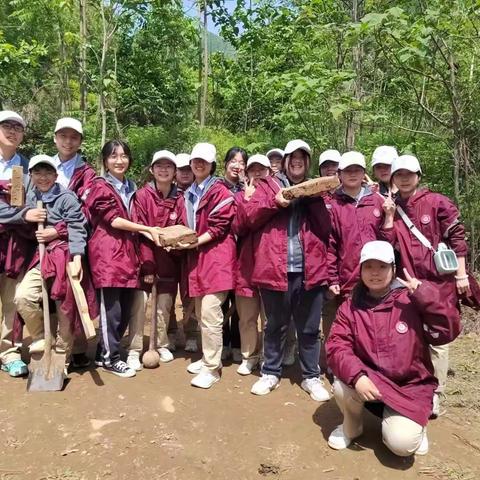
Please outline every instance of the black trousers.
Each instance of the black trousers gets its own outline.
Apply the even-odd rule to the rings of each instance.
[[[98,350],[102,361],[107,365],[111,365],[120,359],[120,342],[124,335],[127,329],[134,297],[136,290],[131,288],[103,288],[98,290],[98,296],[100,308],[100,338]]]
[[[232,316],[226,321],[224,321],[223,328],[223,346],[229,346],[232,348],[240,348],[241,344],[239,326],[239,317],[236,309]],[[223,303],[222,307],[223,315],[225,316],[229,310],[230,306],[235,304],[235,296],[233,291],[230,291],[225,302]]]

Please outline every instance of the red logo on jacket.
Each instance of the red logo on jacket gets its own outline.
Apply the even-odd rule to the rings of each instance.
[[[431,216],[427,214],[423,214],[421,218],[421,223],[425,225],[431,222]]]

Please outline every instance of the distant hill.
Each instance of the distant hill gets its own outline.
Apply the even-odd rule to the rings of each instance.
[[[218,35],[212,32],[208,32],[208,48],[210,52],[220,52],[224,54],[229,57],[234,57],[236,53],[233,46]]]

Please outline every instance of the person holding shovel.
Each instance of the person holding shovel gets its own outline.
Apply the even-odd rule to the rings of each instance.
[[[91,236],[88,243],[88,256],[94,285],[97,290],[100,307],[100,341],[97,349],[96,364],[100,364],[106,372],[122,377],[133,377],[142,368],[139,358],[144,335],[139,335],[139,350],[130,349],[127,363],[120,359],[120,342],[128,326],[135,325],[139,318],[144,318],[143,293],[140,289],[140,263],[138,257],[138,238],[136,233],[142,234],[159,246],[158,228],[139,224],[130,220],[130,203],[136,187],[125,175],[133,161],[128,144],[120,140],[111,140],[102,147],[102,159],[106,173],[104,177],[99,177],[95,180],[85,201],[91,230]],[[140,328],[133,328],[137,333]]]
[[[455,339],[461,331],[459,311],[455,306],[445,301],[441,290],[432,282],[415,278],[409,269],[403,269],[403,279],[395,278],[397,274],[393,247],[386,241],[370,241],[363,246],[360,257],[360,278],[351,295],[340,307],[326,344],[328,363],[336,378],[333,384],[333,390],[336,401],[343,415],[343,422],[328,437],[328,446],[339,451],[346,448],[363,433],[362,413],[364,406],[382,418],[382,439],[388,449],[398,456],[423,455],[428,452],[428,442],[426,428],[431,411],[434,392],[438,384],[434,374],[429,352],[429,345],[443,346]]]
[[[174,182],[176,170],[175,155],[167,150],[157,151],[153,156],[149,170],[154,179],[136,192],[133,197],[131,213],[133,221],[140,224],[158,227],[165,227],[179,224],[183,215],[184,205],[184,199]],[[155,281],[157,296],[156,302],[157,310],[157,347],[161,362],[170,362],[174,358],[169,348],[168,328],[180,276],[180,257],[173,252],[168,252],[163,248],[157,247],[147,238],[141,236],[139,255],[141,267],[140,271],[143,287],[147,291],[151,290],[151,286]]]
[[[74,336],[81,331],[82,327],[66,272],[67,264],[71,261],[72,268],[71,272],[74,277],[82,277],[82,259],[86,253],[87,231],[87,223],[78,199],[75,195],[56,182],[58,176],[54,159],[46,155],[36,155],[29,161],[29,171],[33,188],[27,193],[25,210],[36,207],[38,201],[42,202],[46,211],[46,225],[52,227],[64,223],[68,232],[68,241],[56,240],[51,241],[43,230],[36,233],[37,241],[49,245],[40,265],[38,254],[34,257],[29,268],[17,289],[14,301],[18,312],[24,321],[32,338],[32,342],[29,348],[30,353],[42,353],[45,349],[44,326],[42,307],[42,278],[49,283],[49,298],[55,301],[57,309],[58,327],[52,329],[56,334],[55,350],[59,353],[64,353],[66,359],[65,366],[68,367]],[[93,293],[92,289],[86,292],[87,297]],[[49,305],[43,305],[43,309],[48,309]]]

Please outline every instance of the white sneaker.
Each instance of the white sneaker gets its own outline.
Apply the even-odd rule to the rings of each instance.
[[[175,358],[174,357],[170,350],[166,347],[161,347],[157,350],[160,356],[160,361],[164,363],[167,363],[173,360]]]
[[[174,333],[170,333],[172,334],[168,334],[168,349],[172,352],[176,351],[176,334]]]
[[[233,362],[237,363],[241,363],[243,359],[242,355],[241,350],[240,348],[232,348],[232,356]]]
[[[140,353],[137,351],[132,350],[128,352],[126,363],[128,367],[136,371],[139,371],[143,369],[143,365],[140,361]]]
[[[200,360],[193,362],[187,366],[187,371],[192,374],[199,374],[202,369],[203,365],[203,362],[201,358]]]
[[[285,352],[283,357],[282,366],[290,366],[294,365],[295,361],[296,342],[292,342],[294,343],[288,344],[286,345]]]
[[[324,386],[324,382],[318,377],[311,378],[304,379],[301,384],[301,388],[311,395],[309,396],[314,400],[318,402],[322,402],[330,400],[330,394]]]
[[[274,375],[262,374],[261,378],[254,383],[251,389],[251,393],[257,395],[266,395],[277,388],[279,387],[280,379]]]
[[[45,348],[45,340],[43,339],[39,339],[32,342],[29,347],[29,352],[32,353],[39,353],[44,352]]]
[[[254,369],[258,367],[259,361],[258,363],[258,358],[252,358],[248,359],[243,359],[240,365],[237,369],[237,373],[241,375],[250,375]]]
[[[197,340],[195,339],[187,339],[185,343],[185,351],[194,353],[198,351],[198,347]]]
[[[213,371],[202,369],[199,374],[194,377],[191,381],[191,385],[200,388],[207,389],[209,388],[220,380],[220,375],[218,371]]]
[[[415,451],[415,455],[426,455],[428,452],[429,448],[429,444],[426,431],[425,429],[422,438],[419,448]]]
[[[343,430],[343,425],[338,425],[333,431],[330,435],[328,439],[328,444],[332,449],[339,450],[346,449],[351,443],[353,439],[346,436]]]
[[[225,361],[232,357],[232,351],[231,347],[227,346],[223,346],[221,357],[221,361]]]

